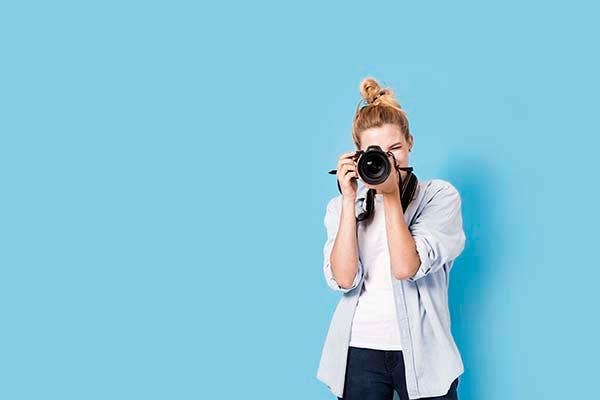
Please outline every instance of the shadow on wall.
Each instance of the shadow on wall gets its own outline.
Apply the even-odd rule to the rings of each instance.
[[[447,180],[455,186],[461,195],[462,203],[463,222],[466,238],[465,248],[454,264],[450,276],[449,301],[452,324],[452,332],[462,357],[465,369],[459,380],[459,400],[472,400],[486,398],[488,391],[479,384],[492,374],[498,366],[491,365],[493,355],[485,353],[482,344],[489,343],[488,339],[482,342],[482,322],[490,317],[485,314],[492,308],[489,294],[496,290],[500,290],[497,284],[501,270],[497,266],[507,245],[504,232],[508,231],[508,223],[499,200],[501,188],[506,187],[505,177],[483,159],[453,159],[441,169],[446,175],[437,177]],[[394,400],[399,400],[399,396],[394,392]]]
[[[442,170],[448,172],[448,180],[454,184],[460,192],[462,201],[463,222],[466,238],[465,248],[453,267],[450,280],[449,302],[452,319],[452,332],[463,359],[465,371],[461,377],[459,388],[460,400],[481,399],[488,397],[489,391],[480,385],[498,368],[491,364],[494,356],[481,347],[490,341],[481,339],[488,333],[482,331],[482,322],[490,318],[486,315],[492,307],[490,293],[497,290],[501,290],[497,284],[501,279],[502,268],[498,268],[507,245],[505,232],[509,230],[504,208],[500,201],[502,188],[507,188],[506,176],[498,171],[484,159],[471,158],[471,159],[453,159]]]

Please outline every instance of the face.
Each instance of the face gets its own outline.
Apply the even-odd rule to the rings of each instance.
[[[409,150],[413,144],[413,137],[410,133],[408,142],[396,125],[388,124],[382,125],[384,126],[371,128],[364,131],[360,134],[361,150],[365,150],[372,145],[379,145],[384,152],[390,151],[394,156],[399,167],[405,167],[409,166]],[[401,171],[402,179],[406,178],[407,171]],[[389,160],[393,165],[393,160],[390,155]]]

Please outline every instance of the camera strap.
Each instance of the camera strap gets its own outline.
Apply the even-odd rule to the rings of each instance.
[[[405,213],[416,191],[418,184],[418,178],[412,171],[413,167],[396,167],[399,169],[409,171],[406,177],[400,184],[401,190],[400,195],[403,212]],[[370,218],[374,210],[374,199],[376,191],[373,189],[369,188],[366,194],[364,211],[360,213],[356,216],[357,221],[361,221]],[[338,189],[342,192],[338,181]],[[401,175],[400,178],[402,181]]]
[[[407,177],[403,180],[400,171],[398,171],[400,182],[399,181],[401,202],[403,212],[405,212],[411,201],[418,185],[418,179],[413,172],[413,167],[398,167],[395,158],[392,153],[394,160],[394,169],[408,171]],[[374,203],[375,189],[368,188],[365,200],[366,204],[365,211],[361,212],[356,218],[358,222],[367,219],[372,215],[374,208]],[[340,193],[342,193],[341,187],[338,179],[336,179],[337,186]],[[336,170],[330,170],[328,174],[336,174]]]
[[[403,211],[405,211],[413,198],[415,192],[417,187],[418,181],[417,177],[412,173],[412,167],[397,167],[400,169],[409,171],[404,182],[400,175],[401,183],[401,200]]]

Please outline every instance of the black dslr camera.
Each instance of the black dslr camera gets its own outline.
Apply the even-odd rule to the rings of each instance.
[[[356,151],[352,158],[357,161],[357,171],[361,179],[366,183],[372,185],[376,185],[385,182],[392,170],[392,167],[406,171],[412,171],[413,167],[398,167],[392,152],[384,152],[379,145],[371,145],[365,150],[360,150]],[[388,155],[391,155],[394,160],[395,165],[393,167],[388,159]],[[329,174],[336,174],[338,170],[330,170]]]
[[[358,159],[357,165],[358,173],[362,180],[367,184],[376,185],[384,182],[391,172],[392,167],[389,161],[387,154],[377,145],[373,145],[368,147],[365,151],[357,151],[353,157],[355,161]]]
[[[372,185],[376,185],[384,182],[389,176],[393,168],[399,170],[408,171],[407,179],[402,180],[401,175],[399,184],[401,201],[403,210],[405,212],[414,195],[419,181],[413,172],[413,167],[399,167],[397,163],[394,155],[391,151],[385,152],[377,145],[370,145],[365,151],[360,150],[356,151],[352,157],[354,161],[358,160],[357,165],[357,172],[361,179],[366,183]],[[375,189],[369,189],[367,193],[366,202],[366,206],[363,212],[356,216],[357,221],[361,221],[370,218],[373,214]],[[395,162],[392,166],[387,156],[390,155]],[[340,182],[336,179],[339,192],[342,193]],[[338,174],[336,169],[329,171],[329,174]]]

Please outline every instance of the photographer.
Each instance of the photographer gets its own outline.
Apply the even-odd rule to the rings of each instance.
[[[449,276],[454,261],[464,249],[465,237],[462,225],[461,200],[457,189],[447,181],[436,179],[420,182],[409,166],[409,154],[415,145],[404,110],[395,99],[391,89],[381,87],[374,78],[365,78],[359,87],[365,105],[357,110],[353,123],[352,137],[357,150],[339,155],[335,172],[340,193],[328,202],[324,220],[327,236],[323,251],[323,271],[328,287],[343,294],[333,315],[323,348],[317,376],[341,400],[392,400],[394,390],[403,399],[457,399],[458,378],[464,371],[461,356],[452,336],[448,299]]]

